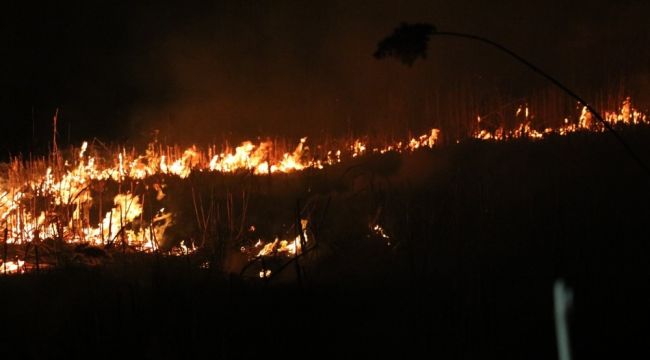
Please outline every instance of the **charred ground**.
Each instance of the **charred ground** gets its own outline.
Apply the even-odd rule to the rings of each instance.
[[[564,278],[576,294],[570,329],[575,358],[611,357],[644,349],[644,334],[648,334],[648,263],[647,220],[650,214],[648,176],[631,160],[609,134],[574,134],[538,142],[514,141],[506,143],[472,142],[400,155],[368,156],[321,171],[269,177],[244,174],[235,176],[196,174],[167,186],[177,186],[177,227],[175,231],[200,233],[189,192],[191,182],[196,196],[224,200],[233,194],[249,193],[247,220],[259,224],[258,233],[291,233],[299,200],[302,218],[309,214],[314,243],[299,260],[301,280],[293,263],[279,270],[290,258],[270,260],[263,265],[275,271],[270,281],[257,277],[257,262],[242,271],[249,259],[238,251],[247,238],[217,227],[206,239],[206,249],[186,258],[116,252],[96,267],[71,265],[36,274],[1,277],[3,320],[2,348],[29,358],[74,356],[111,357],[118,354],[148,358],[200,357],[237,358],[277,355],[296,357],[322,355],[336,357],[386,355],[409,357],[421,354],[444,357],[552,358],[556,355],[551,286],[557,278]],[[640,126],[622,133],[643,159],[650,158],[650,129]],[[386,230],[391,242],[369,231],[369,225],[378,223]],[[233,199],[233,212],[242,215],[242,204]]]

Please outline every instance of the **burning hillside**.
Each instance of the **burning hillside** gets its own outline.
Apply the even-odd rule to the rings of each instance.
[[[81,147],[64,152],[55,147],[49,157],[36,159],[15,158],[7,165],[0,184],[0,219],[3,230],[3,245],[2,270],[7,273],[18,273],[34,268],[59,265],[61,249],[67,247],[78,249],[96,248],[100,251],[149,252],[184,255],[209,248],[213,252],[217,251],[214,238],[235,240],[242,255],[249,260],[273,257],[295,257],[314,244],[311,229],[315,221],[315,204],[308,202],[297,205],[295,212],[279,220],[287,225],[280,227],[265,222],[278,220],[253,216],[251,192],[256,190],[241,186],[242,177],[264,180],[300,172],[313,173],[329,168],[342,168],[344,177],[353,166],[353,161],[373,154],[380,156],[397,153],[414,153],[420,149],[436,147],[444,135],[437,129],[432,129],[424,134],[399,141],[381,143],[367,139],[355,139],[339,143],[338,146],[310,144],[307,138],[303,138],[292,148],[288,149],[274,141],[244,142],[235,147],[214,145],[204,148],[193,146],[187,149],[151,142],[143,153],[121,147],[110,150],[101,144],[84,142]],[[528,107],[524,105],[516,111],[521,123],[513,129],[487,124],[478,116],[475,131],[469,136],[479,140],[541,139],[552,136],[562,136],[577,132],[604,132],[603,126],[593,121],[590,113],[584,108],[576,122],[567,120],[558,128],[535,129]],[[632,125],[647,124],[650,120],[626,99],[618,111],[605,113],[605,119],[612,125]],[[366,234],[381,239],[391,246],[390,237],[379,221],[381,207],[376,207],[376,216],[368,222]],[[272,271],[263,264],[258,273],[261,278],[269,277]],[[182,198],[188,205],[178,205]]]

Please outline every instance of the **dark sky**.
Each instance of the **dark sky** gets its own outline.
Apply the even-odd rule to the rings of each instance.
[[[169,142],[205,141],[270,135],[277,136],[401,133],[437,126],[453,128],[460,119],[478,112],[489,112],[510,101],[545,91],[549,85],[525,68],[496,51],[478,44],[455,39],[432,38],[428,59],[409,69],[394,61],[377,61],[371,56],[378,41],[401,22],[431,22],[442,30],[466,32],[485,36],[506,45],[592,99],[630,95],[647,106],[650,81],[650,51],[649,2],[641,0],[543,1],[428,0],[424,1],[180,1],[176,4],[162,1],[123,2],[99,1],[73,3],[26,1],[4,6],[1,13],[2,55],[0,147],[1,154],[47,150],[52,116],[58,106],[61,112],[59,131],[62,143],[96,137],[106,141],[143,142],[154,127],[160,129]]]

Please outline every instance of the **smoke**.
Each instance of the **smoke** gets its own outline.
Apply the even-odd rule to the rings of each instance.
[[[19,9],[23,16],[16,16],[11,8],[3,15],[8,31],[11,75],[3,86],[2,104],[13,124],[2,125],[5,132],[19,132],[16,139],[30,139],[34,106],[37,137],[48,139],[53,109],[61,107],[61,136],[74,143],[95,136],[108,141],[145,142],[156,128],[167,142],[194,143],[272,136],[289,138],[376,134],[399,137],[433,127],[441,128],[445,134],[462,134],[466,123],[480,113],[491,112],[508,103],[549,87],[548,83],[493,49],[456,39],[431,38],[428,58],[409,68],[394,62],[377,61],[372,56],[378,42],[403,21],[431,23],[441,29],[479,34],[502,43],[564,81],[588,98],[615,85],[639,103],[647,104],[649,49],[650,34],[643,18],[649,7],[647,1],[593,1],[563,2],[543,1],[487,3],[475,0],[454,1],[392,1],[355,2],[332,0],[306,4],[298,1],[202,1],[171,5],[161,2],[75,7],[62,4],[44,9]],[[22,140],[6,145],[13,149]]]
[[[283,136],[288,137],[384,133],[396,136],[434,126],[461,127],[455,123],[473,119],[488,94],[499,92],[501,105],[550,86],[535,75],[492,49],[458,40],[432,39],[429,59],[411,68],[375,60],[372,56],[378,42],[404,19],[434,23],[440,28],[473,32],[501,41],[590,96],[614,83],[618,89],[622,78],[634,79],[629,87],[637,87],[641,61],[648,58],[648,52],[630,60],[621,49],[641,47],[631,39],[648,36],[647,30],[629,16],[630,10],[642,7],[642,2],[608,4],[595,2],[569,5],[547,2],[492,4],[486,11],[484,3],[468,1],[457,4],[426,2],[406,4],[390,1],[373,2],[373,6],[339,1],[320,2],[307,7],[297,2],[232,2],[216,4],[191,5],[179,12],[161,7],[146,8],[139,16],[146,25],[139,28],[137,46],[145,46],[147,57],[133,69],[135,79],[144,67],[154,78],[142,83],[144,92],[153,94],[149,103],[134,109],[131,120],[140,129],[158,128],[169,141],[213,141],[225,137],[234,139],[261,136]],[[603,47],[608,55],[603,61]],[[159,27],[167,30],[160,36]]]

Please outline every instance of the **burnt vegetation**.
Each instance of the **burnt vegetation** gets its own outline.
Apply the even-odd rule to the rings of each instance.
[[[169,195],[157,201],[151,186],[147,203],[169,207],[175,215],[174,224],[166,230],[167,246],[182,239],[199,247],[195,252],[181,257],[125,251],[116,240],[115,250],[81,246],[59,249],[52,238],[41,243],[41,262],[52,254],[69,259],[39,273],[0,277],[3,334],[0,344],[28,358],[72,356],[110,357],[122,353],[144,358],[212,357],[239,358],[314,351],[329,356],[373,355],[462,357],[551,358],[556,355],[551,288],[554,280],[563,277],[577,294],[571,320],[572,345],[575,358],[591,358],[644,349],[640,334],[647,333],[647,286],[648,264],[647,219],[650,214],[648,177],[609,134],[579,133],[533,142],[523,139],[503,143],[475,141],[403,154],[368,155],[323,169],[259,177],[249,173],[221,174],[194,172],[186,180],[171,176],[157,179]],[[260,238],[282,236],[293,239],[301,220],[307,220],[308,241],[299,257],[261,256],[241,252]],[[650,158],[650,131],[645,125],[619,130],[643,158]],[[272,271],[271,276],[258,276],[266,268]],[[383,234],[372,230],[377,224],[383,229]]]
[[[553,286],[561,280],[574,294],[567,318],[570,350],[573,359],[650,359],[650,236],[650,150],[650,0],[517,1],[253,1],[169,1],[4,2],[0,18],[0,117],[0,359],[337,359],[558,359]]]
[[[382,40],[378,44],[377,49],[373,55],[376,59],[383,59],[389,57],[395,57],[405,65],[412,66],[415,61],[418,57],[426,60],[427,54],[427,44],[432,34],[436,32],[436,27],[430,24],[418,23],[414,24],[402,23],[399,27],[395,29],[393,33]]]

